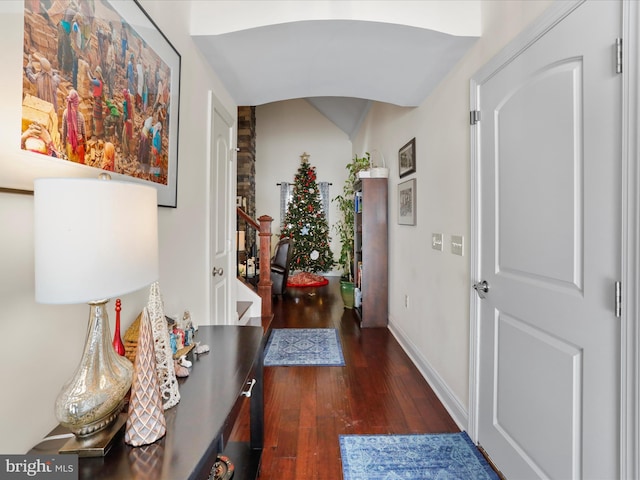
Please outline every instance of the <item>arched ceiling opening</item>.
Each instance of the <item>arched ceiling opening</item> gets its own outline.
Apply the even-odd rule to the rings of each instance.
[[[447,30],[452,31],[452,19],[459,18],[461,24],[479,25],[479,10],[467,8],[479,2],[461,1],[379,1],[346,1],[256,2],[252,1],[192,2],[192,37],[237,104],[255,106],[288,99],[305,98],[351,137],[355,134],[372,101],[384,102],[400,106],[412,107],[420,105],[477,39],[477,35],[459,35],[417,26],[421,24],[435,26],[437,22],[433,15],[421,22],[418,16],[409,14],[408,3],[424,15],[424,6],[432,8],[444,3],[458,8],[439,14],[448,24]],[[400,8],[408,25],[381,21],[384,14],[399,21],[399,14],[392,15],[388,9],[394,6]],[[215,15],[216,21],[209,24],[202,22],[205,14],[200,8],[214,8],[220,6]],[[299,7],[315,5],[316,9],[308,9],[306,17]],[[269,5],[279,8],[265,10],[261,16],[260,11]],[[468,18],[470,14],[478,17],[475,24]],[[377,8],[363,11],[368,4]],[[478,29],[467,27],[476,34]],[[224,14],[230,20],[224,23]],[[239,25],[234,31],[230,25]]]

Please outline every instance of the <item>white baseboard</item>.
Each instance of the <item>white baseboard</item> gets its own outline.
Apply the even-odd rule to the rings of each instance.
[[[415,347],[415,346],[405,334],[390,320],[388,328],[391,332],[430,386],[460,429],[466,431],[468,430],[468,412],[444,381]]]

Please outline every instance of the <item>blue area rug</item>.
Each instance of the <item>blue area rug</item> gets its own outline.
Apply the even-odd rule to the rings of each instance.
[[[344,359],[338,334],[336,329],[273,329],[267,344],[264,361],[264,366],[344,366]]]
[[[344,480],[421,480],[426,479],[449,480],[499,480],[499,478],[465,432],[450,434],[398,435],[340,435],[340,445]]]

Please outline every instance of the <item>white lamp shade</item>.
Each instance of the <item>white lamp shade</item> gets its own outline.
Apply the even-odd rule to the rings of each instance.
[[[137,290],[151,284],[158,279],[158,247],[157,192],[155,188],[131,182],[80,178],[50,178],[34,180],[35,294],[37,303],[64,304],[80,303],[111,298]]]

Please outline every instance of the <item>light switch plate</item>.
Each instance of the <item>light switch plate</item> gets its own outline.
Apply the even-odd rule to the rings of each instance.
[[[442,233],[433,233],[432,236],[432,249],[442,251],[443,249],[443,237]]]
[[[454,254],[462,256],[464,251],[464,249],[463,236],[459,235],[452,235],[451,238],[451,253]]]

